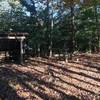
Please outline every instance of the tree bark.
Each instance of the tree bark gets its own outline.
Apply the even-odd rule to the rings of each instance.
[[[70,26],[71,24],[70,29],[71,27],[70,31],[71,29],[71,36],[70,34],[71,41],[71,45],[73,45],[69,47],[71,47],[70,50],[71,50],[69,54],[68,55],[68,60],[72,60],[72,56],[75,48],[75,36],[74,23],[74,1],[72,0],[70,1],[70,5],[71,15],[71,19]]]
[[[51,1],[52,5],[52,9],[51,18],[51,26],[49,36],[50,41],[49,52],[49,57],[52,57],[53,53],[52,49],[53,43],[52,38],[54,25],[53,14],[53,0]]]
[[[38,57],[40,57],[40,44],[38,42],[38,48],[37,49],[38,53]]]
[[[95,19],[96,29],[95,33],[97,37],[98,45],[98,50],[96,51],[100,52],[100,36],[98,24],[98,18],[97,9],[97,5],[96,7],[97,3],[95,0],[93,1],[94,3],[94,11]]]

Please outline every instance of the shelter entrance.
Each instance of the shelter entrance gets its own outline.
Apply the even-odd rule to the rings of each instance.
[[[24,46],[26,38],[26,36],[21,34],[19,35],[17,34],[16,36],[14,35],[0,36],[0,50],[1,54],[0,52],[0,58],[2,58],[2,54],[4,59],[6,58],[12,61],[18,62],[19,63],[23,63],[24,59],[24,50],[25,52],[24,48],[25,50]]]

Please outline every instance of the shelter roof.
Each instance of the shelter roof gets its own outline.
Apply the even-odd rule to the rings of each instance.
[[[4,37],[11,36],[27,36],[29,34],[25,32],[0,32],[0,37]]]

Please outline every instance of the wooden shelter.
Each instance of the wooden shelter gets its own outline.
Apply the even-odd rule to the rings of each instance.
[[[24,53],[25,49],[24,51],[25,48],[24,47],[26,38],[28,35],[28,33],[13,32],[3,33],[5,32],[1,33],[0,34],[0,51],[3,51],[8,52],[9,56],[9,58],[10,58],[20,63],[23,63],[24,57]]]

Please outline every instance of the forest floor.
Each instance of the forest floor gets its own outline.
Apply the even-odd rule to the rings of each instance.
[[[8,63],[1,63],[0,66],[0,100],[100,100],[100,54],[81,54],[74,57],[73,56],[73,61],[69,63],[66,63],[63,61],[41,58],[32,58],[23,65],[14,64]]]

